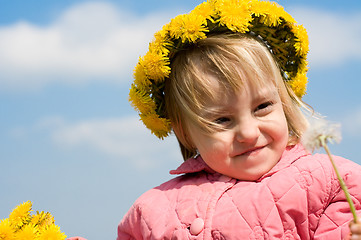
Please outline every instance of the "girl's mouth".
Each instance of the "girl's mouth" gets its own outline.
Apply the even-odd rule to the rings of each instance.
[[[265,146],[262,146],[258,147],[254,147],[246,150],[238,154],[235,154],[235,156],[248,156],[258,154],[264,147]]]

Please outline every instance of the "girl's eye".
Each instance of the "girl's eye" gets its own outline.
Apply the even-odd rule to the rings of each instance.
[[[270,101],[266,102],[265,102],[257,106],[257,109],[256,107],[255,112],[263,113],[261,112],[266,111],[274,104]]]
[[[230,119],[226,117],[221,117],[217,119],[214,121],[216,124],[224,124],[228,122],[229,120],[230,122]]]

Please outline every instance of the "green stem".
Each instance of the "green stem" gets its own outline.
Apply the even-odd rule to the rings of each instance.
[[[353,219],[354,223],[357,223],[358,218],[356,212],[353,201],[352,200],[346,185],[341,176],[334,161],[327,145],[324,138],[321,138],[321,143],[327,154],[333,166],[334,170],[336,174],[341,187],[344,192],[348,203],[350,207],[351,212],[353,216]]]

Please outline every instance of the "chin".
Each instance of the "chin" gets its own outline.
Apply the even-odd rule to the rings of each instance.
[[[239,176],[234,176],[234,178],[235,178],[242,181],[256,181],[264,175],[264,173],[258,173],[260,174],[255,173],[254,174],[250,174]]]

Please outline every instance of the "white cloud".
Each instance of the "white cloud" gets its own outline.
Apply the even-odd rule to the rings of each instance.
[[[120,9],[109,3],[95,2],[75,5],[65,11],[53,22],[45,26],[40,26],[27,22],[20,22],[0,28],[0,90],[27,90],[33,88],[38,88],[56,81],[68,84],[77,84],[89,81],[110,81],[114,83],[128,82],[131,78],[132,70],[139,56],[143,54],[155,31],[177,14],[178,9],[165,12],[154,12],[148,15],[138,16]],[[361,59],[361,48],[359,44],[361,40],[361,14],[347,15],[306,8],[296,8],[291,12],[299,22],[304,24],[308,30],[310,37],[310,45],[311,51],[309,57],[312,67],[329,66],[342,63],[351,58]]]
[[[321,10],[306,8],[296,8],[291,11],[292,15],[297,21],[305,26],[309,35],[310,45],[309,62],[312,67],[330,67],[342,64],[351,59],[361,60],[361,24],[361,12],[351,14],[335,12],[328,12]]]
[[[97,79],[117,82],[128,81],[131,76],[133,67],[139,56],[143,54],[155,31],[159,29],[169,18],[170,13],[157,13],[145,16],[136,16],[125,12],[108,3],[86,3],[76,5],[64,12],[61,16],[48,26],[39,26],[26,22],[21,22],[5,27],[0,27],[0,83],[1,89],[36,88],[53,81],[60,81],[72,84]]]
[[[133,163],[140,168],[146,168],[153,167],[161,163],[162,159],[167,159],[180,160],[180,155],[175,137],[172,136],[162,141],[158,139],[153,135],[143,126],[138,117],[127,117],[124,118],[89,120],[81,122],[70,124],[56,118],[51,118],[40,122],[39,126],[48,128],[52,133],[52,139],[58,145],[64,148],[79,148],[94,149],[108,155],[116,157],[118,159],[128,161]],[[161,152],[162,157],[159,156]]]

